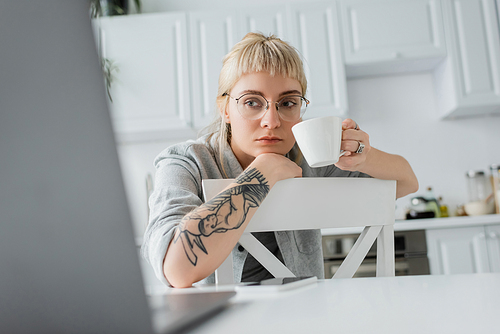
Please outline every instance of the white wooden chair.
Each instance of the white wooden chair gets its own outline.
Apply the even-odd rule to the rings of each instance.
[[[351,227],[365,227],[333,278],[352,278],[374,242],[377,240],[377,255],[376,276],[395,276],[394,232],[396,189],[396,181],[367,178],[295,178],[277,182],[255,213],[238,242],[250,253],[275,277],[296,277],[293,273],[250,233],[253,232],[316,229]],[[209,200],[234,181],[230,179],[203,180],[204,199]],[[234,284],[233,271],[233,261],[231,254],[216,271],[216,284]]]

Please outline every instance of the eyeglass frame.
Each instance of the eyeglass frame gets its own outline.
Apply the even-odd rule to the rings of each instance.
[[[222,94],[222,97],[227,96],[235,100],[238,106],[238,103],[240,99],[247,95],[257,95],[262,97],[266,102],[266,107],[264,110],[267,112],[269,109],[270,102],[274,103],[276,106],[276,110],[281,119],[284,120],[280,112],[279,111],[279,103],[284,99],[288,97],[299,97],[305,101],[306,105],[303,113],[300,114],[298,119],[297,120],[301,118],[305,113],[310,102],[308,99],[303,96],[299,95],[294,95],[292,94],[283,96],[279,101],[268,101],[262,94],[250,92],[248,93],[242,94],[240,97],[236,98],[233,97],[227,93]],[[240,114],[243,118],[247,119],[249,119],[244,116],[241,113],[238,107],[237,106],[237,109]],[[254,119],[256,120],[263,117],[264,113],[261,117]]]

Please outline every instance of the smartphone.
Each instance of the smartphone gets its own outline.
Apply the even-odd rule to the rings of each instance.
[[[317,276],[306,276],[304,277],[282,277],[263,280],[259,282],[250,283],[242,285],[236,287],[236,291],[245,291],[264,292],[279,291],[288,290],[315,283],[317,282]]]

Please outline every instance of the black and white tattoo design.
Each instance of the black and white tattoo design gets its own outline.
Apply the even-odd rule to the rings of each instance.
[[[230,230],[238,229],[245,221],[250,208],[255,208],[259,206],[267,195],[270,189],[268,184],[263,175],[256,168],[251,168],[239,176],[235,182],[239,185],[226,190],[209,201],[205,205],[205,209],[210,212],[202,217],[194,212],[185,216],[178,227],[180,233],[174,241],[176,244],[180,239],[187,256],[191,263],[196,266],[198,258],[195,251],[195,245],[206,254],[208,254],[201,237],[208,237],[214,233],[224,233]],[[189,227],[185,224],[187,220],[198,220],[198,225]]]

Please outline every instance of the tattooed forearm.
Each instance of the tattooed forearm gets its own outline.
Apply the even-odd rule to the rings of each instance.
[[[206,203],[201,214],[196,210],[185,216],[178,228],[180,233],[174,241],[176,244],[180,239],[187,256],[191,263],[196,266],[198,257],[195,252],[195,245],[206,254],[208,254],[201,237],[208,237],[214,233],[224,233],[229,230],[238,229],[246,220],[247,215],[250,208],[254,208],[259,206],[267,195],[270,189],[268,183],[263,175],[256,168],[252,168],[243,172],[235,181],[238,185],[227,190],[221,193]],[[188,227],[187,221],[198,220],[197,226],[191,225]]]

